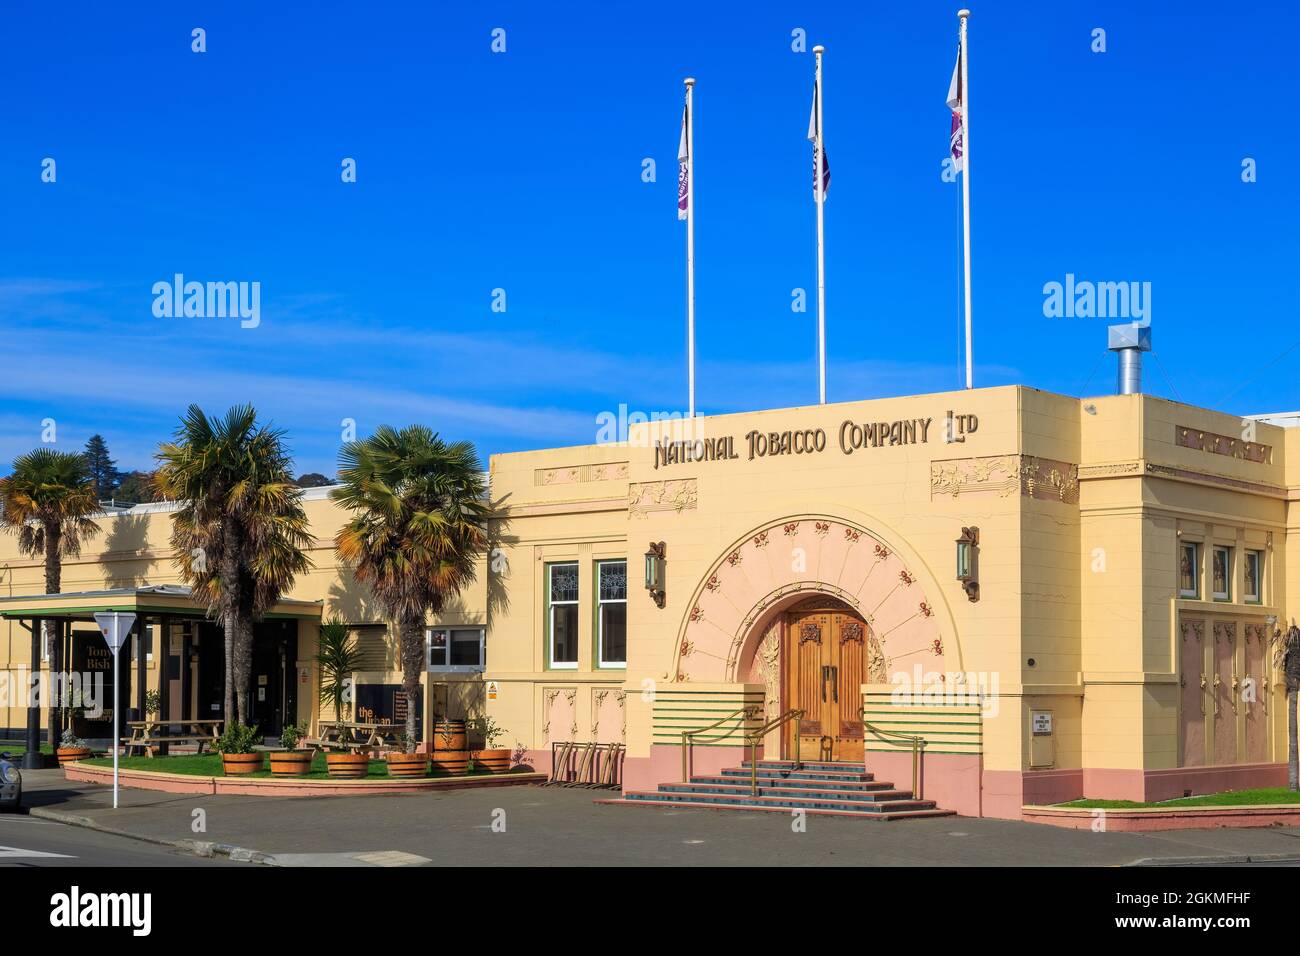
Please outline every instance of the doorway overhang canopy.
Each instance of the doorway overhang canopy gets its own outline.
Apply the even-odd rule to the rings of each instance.
[[[91,622],[97,612],[133,612],[139,615],[164,615],[182,618],[206,618],[206,608],[193,597],[190,587],[182,585],[146,585],[104,590],[0,597],[0,619],[64,619]],[[324,602],[282,598],[264,615],[265,619],[297,619],[320,620]]]

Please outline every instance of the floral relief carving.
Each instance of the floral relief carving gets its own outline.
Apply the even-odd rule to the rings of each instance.
[[[863,641],[863,626],[861,622],[855,621],[850,621],[843,624],[841,630],[841,644],[851,642],[855,642],[861,644]]]
[[[799,641],[800,645],[809,642],[821,644],[821,626],[811,623],[806,623],[802,625],[799,637]]]
[[[698,504],[698,484],[696,479],[680,479],[629,484],[628,505],[629,515],[633,517],[644,517],[650,513],[668,511],[680,512],[695,509]]]

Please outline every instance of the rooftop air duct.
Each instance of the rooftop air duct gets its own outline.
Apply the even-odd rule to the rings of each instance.
[[[1108,350],[1118,353],[1118,394],[1139,394],[1142,390],[1142,353],[1151,350],[1151,330],[1149,324],[1136,322],[1130,324],[1110,326],[1108,330]]]

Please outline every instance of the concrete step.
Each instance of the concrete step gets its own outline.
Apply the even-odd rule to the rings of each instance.
[[[933,801],[905,799],[872,802],[847,800],[837,798],[776,795],[726,795],[703,792],[660,791],[626,792],[623,799],[643,802],[648,801],[665,802],[689,805],[701,804],[726,805],[739,809],[751,807],[775,807],[791,810],[853,810],[866,813],[897,812],[937,809]]]
[[[884,781],[798,776],[794,775],[786,776],[759,773],[757,777],[758,786],[787,786],[793,788],[834,789],[854,790],[877,789],[888,789],[893,787],[893,783]],[[750,773],[731,773],[724,771],[718,775],[705,775],[695,776],[690,779],[705,782],[738,783],[748,784],[751,780]]]
[[[911,791],[892,789],[887,785],[871,790],[820,789],[773,787],[759,785],[758,794],[768,796],[785,796],[794,799],[828,799],[876,803],[892,800],[910,800],[913,796]],[[689,783],[661,784],[658,791],[669,793],[708,793],[729,796],[748,796],[751,791],[749,784],[738,784],[697,779]]]
[[[790,813],[790,808],[764,805],[744,805],[726,802],[709,803],[697,802],[682,802],[658,799],[652,794],[635,799],[620,798],[595,801],[600,804],[629,807],[652,807],[681,809],[685,808],[694,809],[752,812],[765,812]],[[862,820],[885,821],[919,818],[953,816],[956,812],[937,808],[893,811],[865,811],[858,809],[838,809],[800,808],[813,815],[849,817]]]
[[[760,767],[756,770],[758,778],[779,779],[794,779],[857,782],[873,781],[875,775],[864,772],[831,771],[815,769],[792,770],[788,768],[782,769]],[[725,768],[720,771],[721,775],[750,778],[752,772],[749,768]]]

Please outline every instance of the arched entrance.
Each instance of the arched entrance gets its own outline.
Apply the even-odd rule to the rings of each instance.
[[[847,603],[821,594],[799,602],[784,612],[781,628],[781,685],[782,711],[803,710],[798,727],[799,760],[863,761],[864,749],[861,685],[868,680],[871,641],[869,625]]]

